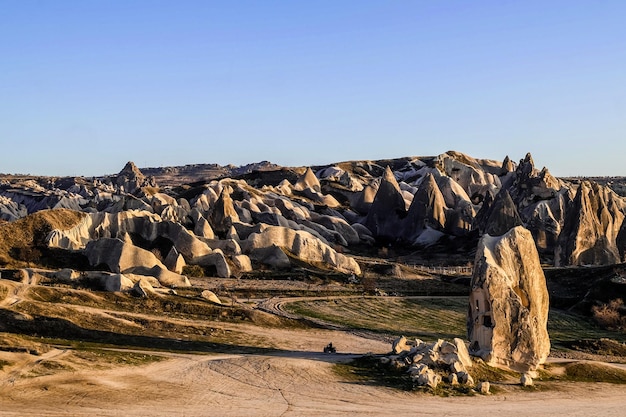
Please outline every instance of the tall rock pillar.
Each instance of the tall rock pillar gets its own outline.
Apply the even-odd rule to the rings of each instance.
[[[531,233],[521,226],[511,229],[501,236],[484,235],[478,245],[470,295],[467,326],[471,353],[494,365],[504,366],[519,372],[533,371],[546,360],[550,350],[550,343],[547,328],[549,301],[545,278],[541,267],[538,253]]]

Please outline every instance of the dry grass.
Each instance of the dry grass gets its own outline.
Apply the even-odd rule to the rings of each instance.
[[[56,229],[65,230],[77,225],[84,217],[86,214],[66,209],[56,209],[54,210],[46,210],[38,212],[13,222],[5,223],[0,223],[0,266],[19,267],[27,266],[33,263],[37,264],[38,253],[36,248],[45,246],[45,239],[50,231]]]
[[[608,329],[620,331],[626,331],[626,307],[622,299],[618,298],[599,306],[593,306],[592,309],[593,319],[602,327]]]

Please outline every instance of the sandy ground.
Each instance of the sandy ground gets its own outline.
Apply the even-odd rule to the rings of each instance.
[[[259,355],[214,355],[166,354],[167,360],[140,366],[122,366],[109,369],[85,369],[32,378],[19,377],[38,361],[48,358],[59,360],[72,352],[54,349],[40,357],[22,354],[23,359],[0,372],[0,416],[42,415],[57,416],[341,416],[355,415],[388,416],[417,415],[458,416],[498,415],[535,416],[624,416],[626,385],[567,383],[560,384],[558,390],[527,392],[505,386],[505,394],[484,396],[443,398],[415,392],[407,392],[347,381],[332,372],[333,363],[350,359],[355,354],[388,352],[390,346],[386,342],[367,339],[337,331],[317,330],[272,330],[266,331],[281,350],[275,354]],[[332,340],[339,350],[337,356],[320,353],[323,346]]]

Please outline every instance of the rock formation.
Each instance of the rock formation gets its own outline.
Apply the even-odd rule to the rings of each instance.
[[[364,223],[367,228],[377,237],[389,240],[397,240],[401,222],[406,214],[406,205],[398,184],[391,169],[387,166],[384,171],[384,175],[379,186]]]
[[[384,245],[388,253],[407,250],[442,251],[470,258],[481,234],[499,235],[520,224],[530,230],[543,262],[557,265],[610,264],[626,258],[625,200],[604,186],[576,180],[566,181],[553,177],[546,168],[537,170],[529,153],[516,165],[508,157],[503,161],[476,159],[458,152],[449,151],[437,156],[399,158],[394,160],[345,162],[314,168],[282,168],[265,162],[242,167],[206,165],[162,169],[150,168],[143,171],[177,187],[156,188],[156,183],[130,162],[115,176],[91,178],[0,177],[0,219],[13,222],[34,212],[62,207],[87,214],[81,225],[51,231],[47,241],[50,247],[74,251],[83,250],[88,243],[103,238],[119,238],[147,250],[157,250],[165,260],[173,247],[178,254],[165,262],[170,269],[180,271],[183,264],[201,264],[224,274],[262,267],[293,268],[291,243],[285,246],[265,243],[246,252],[242,247],[251,235],[262,233],[269,225],[291,230],[294,236],[308,234],[304,241],[325,253],[321,260],[311,256],[311,250],[304,250],[306,260],[335,271],[355,271],[336,255],[371,249]]]
[[[85,250],[85,254],[92,266],[105,265],[111,272],[120,274],[129,273],[156,277],[162,285],[175,287],[182,286],[191,286],[187,278],[170,271],[157,259],[153,253],[122,241],[118,239],[104,238],[89,242]]]
[[[550,343],[547,331],[548,303],[548,296],[545,278],[531,233],[519,225],[501,236],[484,235],[478,246],[471,286],[467,327],[471,354],[481,357],[489,363],[501,365],[520,372],[534,370],[547,359],[550,349]]]
[[[555,254],[555,265],[599,265],[619,263],[621,259],[617,238],[625,218],[623,213],[624,203],[615,193],[594,183],[583,181],[580,185],[572,204],[568,207],[563,227],[559,237],[558,244]]]

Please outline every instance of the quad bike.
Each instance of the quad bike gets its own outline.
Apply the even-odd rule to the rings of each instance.
[[[329,343],[328,345],[324,347],[324,353],[332,353],[332,354],[336,353],[336,348],[331,344],[333,343]]]

